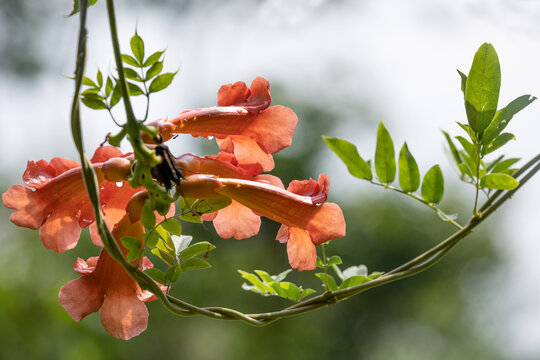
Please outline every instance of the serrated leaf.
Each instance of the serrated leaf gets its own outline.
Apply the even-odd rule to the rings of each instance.
[[[162,227],[170,233],[179,236],[182,234],[182,227],[181,223],[177,220],[173,218],[170,218],[160,223],[161,228]]]
[[[166,88],[170,85],[174,78],[177,73],[177,72],[173,73],[165,73],[158,76],[154,79],[150,85],[149,90],[150,93],[152,93],[160,91]]]
[[[377,136],[377,140],[375,156],[375,167],[377,176],[382,183],[391,183],[395,179],[396,171],[396,164],[394,148],[392,138],[382,122],[381,122],[378,129]]]
[[[156,268],[148,268],[150,269],[145,269],[144,272],[154,279],[156,281],[162,284],[165,284],[166,282],[166,276],[164,272]]]
[[[74,0],[72,12],[71,13],[67,15],[69,17],[78,13],[79,13],[80,9],[80,1],[78,0]],[[87,5],[87,7],[89,7],[93,5],[98,1],[96,0],[88,0]]]
[[[143,67],[147,67],[155,64],[161,57],[164,52],[164,50],[162,51],[158,51],[149,56],[145,61],[143,65]]]
[[[502,172],[510,168],[513,164],[517,163],[520,159],[521,158],[509,158],[498,163],[493,167],[492,171],[493,173],[497,173]]]
[[[96,94],[86,94],[81,97],[81,101],[88,107],[95,110],[106,109],[107,107],[104,101],[100,100],[98,96],[91,96]]]
[[[142,89],[137,85],[133,83],[129,82],[127,82],[129,93],[130,96],[136,96],[143,95],[144,93]]]
[[[422,196],[427,203],[432,203],[436,204],[441,201],[444,193],[444,181],[442,172],[439,166],[435,165],[428,171],[424,177],[421,190]]]
[[[126,249],[131,250],[139,250],[141,247],[141,243],[139,239],[131,236],[125,236],[120,239],[122,244]]]
[[[408,147],[405,142],[400,152],[399,161],[399,182],[402,189],[406,192],[413,192],[417,190],[420,185],[420,176],[417,164],[413,156],[409,151]]]
[[[127,64],[136,67],[140,67],[140,65],[137,61],[136,59],[131,56],[126,54],[122,54],[121,57],[122,61]]]
[[[474,131],[481,133],[488,127],[496,112],[498,102],[501,80],[500,66],[497,54],[492,45],[488,43],[483,43],[476,53],[466,82],[465,101],[465,105],[469,124]]]
[[[328,282],[328,287],[330,291],[334,291],[338,289],[338,287],[336,283],[334,278],[330,275],[329,275],[322,273],[316,273],[315,276],[316,276],[322,281],[323,285],[323,287],[326,287],[326,278]]]
[[[210,251],[216,248],[213,244],[209,243],[210,242],[202,241],[204,242],[199,242],[192,245],[188,247],[179,253],[179,256],[182,261],[192,258],[196,256]]]
[[[105,92],[106,97],[108,98],[112,91],[114,86],[112,81],[110,77],[108,76],[106,81]]]
[[[355,145],[343,139],[322,136],[327,145],[343,162],[347,167],[349,172],[354,176],[361,179],[372,180],[372,173],[370,167],[359,154]]]
[[[512,190],[516,188],[519,184],[517,180],[511,176],[507,174],[501,173],[493,173],[485,175],[481,178],[480,182],[480,186],[491,189],[506,190]]]
[[[144,227],[148,229],[153,229],[156,224],[156,218],[153,209],[148,205],[144,205],[142,211],[141,217],[141,221]]]
[[[524,95],[517,98],[511,102],[505,107],[497,112],[492,122],[485,131],[482,140],[482,144],[486,145],[492,142],[504,129],[508,124],[515,114],[519,112],[536,100],[537,98],[530,95]]]
[[[130,42],[130,46],[133,54],[139,63],[141,64],[143,63],[144,55],[144,42],[142,38],[135,31],[135,35],[131,38]]]
[[[133,80],[136,81],[142,81],[140,76],[135,70],[131,68],[125,67],[124,69],[124,73],[127,79]]]
[[[515,136],[513,134],[509,133],[503,133],[498,136],[495,139],[485,150],[485,154],[488,154],[498,149],[503,146],[508,142],[511,140],[515,140]]]
[[[163,67],[163,62],[157,62],[151,66],[146,73],[145,78],[146,82],[147,81],[151,79],[162,71]]]
[[[191,258],[186,261],[182,263],[182,268],[184,272],[189,270],[193,270],[210,268],[211,266],[210,264],[202,259],[198,258]]]
[[[155,231],[150,232],[152,233],[146,234],[145,235],[145,240],[146,246],[150,247],[149,248],[155,248],[160,238],[159,234]]]

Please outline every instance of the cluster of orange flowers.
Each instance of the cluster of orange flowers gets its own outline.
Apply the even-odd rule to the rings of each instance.
[[[298,118],[291,109],[281,106],[271,106],[270,86],[266,79],[259,77],[254,80],[249,89],[243,81],[222,86],[218,93],[218,104],[214,107],[186,111],[171,119],[160,119],[147,124],[156,126],[165,141],[180,133],[215,138],[221,150],[220,154],[201,157],[191,154],[182,154],[176,160],[186,179],[180,182],[179,189],[184,197],[198,199],[225,197],[231,200],[231,204],[221,210],[203,215],[203,220],[212,221],[218,234],[224,238],[244,239],[258,234],[261,222],[260,215],[283,224],[275,238],[282,243],[287,243],[287,253],[291,267],[300,270],[313,270],[316,266],[316,245],[345,236],[345,224],[342,212],[338,205],[326,202],[329,189],[329,178],[323,174],[316,180],[292,181],[286,190],[279,177],[264,173],[273,169],[274,163],[272,155],[290,145]],[[95,225],[94,213],[84,186],[80,165],[75,161],[54,157],[50,162],[43,160],[29,162],[23,177],[24,185],[13,185],[2,197],[5,207],[16,210],[11,216],[11,221],[19,226],[40,230],[40,239],[47,248],[61,253],[74,247],[77,243],[82,229],[89,226],[92,240],[97,246],[103,246]],[[59,294],[60,303],[75,320],[79,321],[89,314],[100,310],[101,321],[108,332],[117,338],[128,339],[141,333],[147,326],[148,312],[143,302],[155,299],[154,295],[143,290],[115,260],[103,249],[100,256],[77,261],[73,269],[83,276],[71,281],[62,287]],[[116,147],[104,146],[97,149],[91,160],[100,185],[100,201],[105,220],[124,253],[128,253],[119,241],[122,237],[129,236],[142,239],[144,228],[141,222],[141,211],[146,199],[144,188],[133,189],[127,182],[133,159],[132,154],[123,154]],[[151,262],[145,257],[141,263],[142,268],[152,267]],[[175,210],[173,205],[166,217],[174,215]]]

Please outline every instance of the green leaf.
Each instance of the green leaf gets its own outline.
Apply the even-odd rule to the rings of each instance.
[[[182,227],[181,223],[177,220],[173,218],[170,218],[160,223],[161,228],[162,227],[170,233],[179,236],[182,234]]]
[[[141,77],[140,76],[135,70],[131,68],[125,67],[124,70],[125,75],[128,79],[136,81],[142,81]]]
[[[363,275],[356,275],[346,279],[340,284],[339,289],[343,289],[348,288],[362,284],[370,281],[370,280],[367,276]]]
[[[395,179],[396,171],[396,165],[394,148],[392,138],[382,122],[381,122],[378,129],[377,136],[377,140],[375,156],[375,167],[378,178],[383,183],[391,183]]]
[[[80,94],[82,95],[86,95],[90,94],[94,95],[98,95],[100,91],[100,89],[96,88],[89,88],[85,90]],[[101,100],[101,97],[100,98]]]
[[[140,36],[135,31],[135,35],[131,38],[130,43],[130,45],[132,52],[140,65],[143,63],[144,55],[144,42]]]
[[[198,200],[190,208],[195,212],[201,214],[214,212],[224,208],[230,205],[232,201],[231,199],[224,196],[220,196],[214,198]]]
[[[153,65],[159,60],[164,52],[165,51],[157,51],[148,57],[144,63],[143,66],[146,67]]]
[[[444,135],[450,150],[452,156],[457,166],[458,165],[462,162],[462,161],[458,151],[450,136],[447,132],[443,131],[442,131]]]
[[[476,150],[475,151],[475,146],[466,139],[460,136],[456,136],[456,139],[460,142],[464,149],[471,159],[476,162],[478,156]]]
[[[492,122],[485,131],[482,140],[482,144],[486,145],[492,142],[504,129],[508,124],[515,114],[519,112],[536,100],[537,98],[530,95],[524,95],[514,100],[505,107],[497,112]]]
[[[145,269],[144,272],[154,279],[156,281],[162,284],[165,284],[166,282],[166,277],[165,273],[160,270],[156,268],[148,268],[150,269]]]
[[[102,88],[103,84],[103,77],[101,72],[98,68],[97,73],[97,75],[96,76],[99,88]]]
[[[136,96],[143,95],[144,93],[140,87],[133,83],[129,82],[127,82],[129,93],[130,96]]]
[[[127,64],[132,66],[139,67],[140,67],[140,65],[136,59],[131,56],[126,54],[122,54],[121,57],[122,61]]]
[[[464,73],[459,70],[457,70],[457,71],[461,78],[461,90],[465,96],[466,89],[467,77]]]
[[[307,296],[311,295],[312,294],[316,293],[316,291],[312,289],[308,288],[308,289],[303,290],[301,293],[299,300],[301,300]]]
[[[87,93],[89,94],[86,94],[81,97],[81,101],[88,107],[92,109],[98,110],[101,109],[107,109],[107,107],[104,101],[100,100],[99,96],[94,96],[97,94],[93,94]]]
[[[139,250],[141,247],[141,243],[139,239],[131,236],[125,236],[120,239],[122,244],[126,249],[131,250]]]
[[[192,213],[190,212],[180,215],[176,216],[181,220],[193,223],[202,223],[202,220],[200,216]]]
[[[465,98],[465,105],[469,124],[474,131],[481,133],[488,127],[496,112],[498,102],[501,80],[500,66],[497,54],[493,46],[488,43],[484,43],[478,50],[475,55],[466,83]]]
[[[150,232],[152,233],[146,234],[145,235],[145,244],[150,248],[155,248],[160,238],[159,234],[155,231]]]
[[[137,259],[141,256],[141,251],[139,250],[130,250],[126,256],[126,259],[131,262]]]
[[[106,81],[105,92],[106,97],[108,98],[112,91],[114,86],[113,87],[113,83],[110,77],[108,76]]]
[[[277,294],[279,296],[283,298],[287,298],[287,293],[285,289],[281,287],[281,283],[273,282],[272,281],[271,285],[273,289]]]
[[[273,280],[277,282],[279,282],[285,279],[287,275],[291,272],[292,272],[292,269],[287,269],[289,270],[286,270],[277,275],[272,276]]]
[[[510,168],[513,164],[517,163],[520,159],[521,158],[510,158],[500,162],[496,165],[495,166],[492,171],[493,173],[497,173],[502,172]]]
[[[67,15],[69,17],[76,14],[80,11],[80,1],[78,0],[74,0],[72,12],[71,13]],[[93,5],[98,1],[96,0],[89,0],[87,4],[87,7],[89,7]]]
[[[181,265],[182,264],[177,264],[176,266],[171,269],[174,269],[169,277],[171,281],[172,282],[176,282],[180,276],[184,271]]]
[[[300,288],[296,285],[292,283],[288,282],[280,282],[280,287],[286,291],[287,297],[288,298],[294,301],[298,301],[300,297]]]
[[[160,248],[157,247],[152,249],[151,248],[151,252],[162,260],[166,263],[171,266],[175,266],[177,263],[176,259],[173,258],[169,253],[165,251]]]
[[[273,288],[269,285],[265,284],[254,274],[240,270],[238,270],[242,277],[243,278],[247,280],[258,289],[261,294],[272,293],[274,292]]]
[[[156,218],[153,209],[148,205],[144,205],[142,210],[141,221],[144,227],[148,229],[153,229],[156,224]]]
[[[145,78],[146,81],[150,80],[152,78],[157,75],[162,71],[163,67],[163,62],[157,62],[151,66],[146,73]]]
[[[210,268],[211,266],[209,263],[199,258],[192,258],[182,263],[182,268],[184,272],[189,270],[193,270]]]
[[[515,136],[513,134],[509,133],[503,133],[498,136],[495,139],[485,150],[485,154],[488,154],[498,149],[503,146],[508,142],[511,140],[515,140]]]
[[[99,85],[98,87],[97,84],[89,78],[85,76],[83,79],[83,85],[88,86],[99,89]]]
[[[512,190],[516,188],[519,184],[517,180],[511,176],[503,173],[493,173],[485,175],[481,178],[480,183],[481,186],[486,188],[504,190]]]
[[[254,271],[264,282],[269,284],[276,281],[266,272],[261,270],[254,270]]]
[[[338,256],[333,256],[327,260],[327,266],[337,265],[342,264],[342,259]]]
[[[121,99],[122,95],[121,93],[120,84],[119,85],[118,81],[113,89],[113,92],[112,92],[110,104],[111,108],[115,106]]]
[[[327,145],[343,162],[347,167],[350,173],[354,176],[361,179],[372,180],[372,173],[370,167],[359,154],[355,145],[347,141],[342,139],[323,136],[323,138]]]
[[[405,142],[400,152],[399,161],[399,182],[402,189],[406,192],[413,192],[417,190],[420,185],[420,176],[417,164],[413,156],[409,151],[408,147]]]
[[[181,251],[179,254],[180,259],[183,261],[190,259],[196,256],[201,254],[206,253],[216,248],[217,247],[212,244],[208,242],[204,241],[203,242],[199,242],[192,245]]]
[[[338,289],[338,287],[336,283],[334,278],[330,275],[329,275],[322,273],[316,273],[315,276],[316,276],[322,281],[323,285],[323,287],[326,287],[326,278],[328,281],[328,286],[330,291],[334,291]]]
[[[470,179],[473,180],[475,176],[474,177],[473,171],[466,163],[462,163],[458,165],[459,169],[462,174],[462,175],[466,175],[469,176]]]
[[[150,85],[149,90],[150,93],[161,91],[169,86],[177,73],[177,72],[173,73],[165,73],[158,76],[154,79]]]
[[[442,172],[439,165],[435,165],[428,171],[424,177],[421,190],[422,196],[427,203],[432,203],[436,204],[441,201],[444,193],[444,181]]]

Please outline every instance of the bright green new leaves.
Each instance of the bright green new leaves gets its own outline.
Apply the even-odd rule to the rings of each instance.
[[[413,156],[409,151],[408,147],[405,142],[400,152],[399,161],[399,182],[402,189],[406,192],[413,192],[417,190],[420,185],[420,176],[418,166]]]
[[[80,0],[74,0],[72,12],[68,15],[67,15],[68,17],[77,14],[80,10]],[[87,3],[87,7],[89,7],[96,4],[97,0],[88,0]]]
[[[428,171],[424,177],[422,184],[421,190],[422,196],[427,203],[438,204],[442,199],[444,192],[444,180],[442,172],[439,165],[435,165]]]
[[[130,46],[133,54],[135,58],[139,64],[142,64],[144,59],[144,42],[140,36],[135,31],[135,35],[131,38],[130,42]]]
[[[98,68],[96,75],[96,82],[87,77],[83,77],[83,85],[87,87],[81,94],[81,101],[89,108],[96,110],[106,109],[110,111],[119,101],[121,98],[121,92],[118,84],[115,85],[116,79],[107,76],[105,82],[102,73]]]
[[[466,81],[465,92],[465,104],[469,125],[476,132],[481,133],[489,126],[497,110],[501,80],[501,76],[499,60],[496,52],[491,44],[485,43],[478,49],[475,55],[472,66]]]
[[[250,291],[265,296],[277,296],[297,302],[301,301],[305,297],[316,292],[312,289],[304,289],[301,287],[289,282],[283,282],[284,278],[293,270],[289,269],[277,275],[271,275],[266,272],[259,270],[254,270],[256,274],[238,270],[238,271],[244,279],[246,279],[251,284],[243,283],[242,288],[247,291]]]
[[[154,79],[150,85],[149,89],[149,93],[158,92],[168,87],[172,82],[177,72],[173,73],[168,73],[162,74],[158,76]],[[154,75],[152,72],[152,76]]]
[[[323,136],[323,138],[327,145],[343,162],[347,167],[350,173],[354,176],[361,179],[370,180],[372,179],[372,173],[369,165],[359,154],[356,146],[349,142],[342,139]]]
[[[375,168],[377,176],[381,182],[389,184],[395,179],[396,171],[396,164],[394,148],[392,138],[382,122],[381,122],[378,129],[377,136],[377,142],[375,156]]]
[[[485,175],[481,178],[480,182],[480,186],[491,189],[506,190],[512,190],[516,188],[519,184],[519,182],[511,176],[507,174],[503,173],[493,173]]]

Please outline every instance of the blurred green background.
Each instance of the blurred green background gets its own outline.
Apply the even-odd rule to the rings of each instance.
[[[479,359],[536,358],[532,351],[523,356],[505,349],[505,344],[498,342],[501,327],[497,313],[487,311],[491,299],[499,296],[496,285],[501,279],[494,277],[508,261],[507,254],[494,244],[499,227],[493,220],[474,233],[432,269],[420,275],[371,290],[335,306],[276,322],[264,328],[254,328],[244,324],[197,317],[183,318],[172,315],[156,302],[148,304],[150,315],[147,331],[127,342],[111,338],[103,329],[96,313],[76,324],[58,303],[58,289],[77,275],[71,268],[77,257],[97,256],[98,249],[90,243],[86,230],[77,248],[61,255],[48,251],[40,244],[38,232],[15,227],[8,220],[11,211],[0,206],[0,359],[263,359]],[[274,173],[286,183],[294,179],[306,179],[326,172],[332,181],[330,201],[339,202],[347,220],[347,237],[333,241],[327,248],[328,255],[341,255],[345,266],[365,264],[370,271],[387,271],[431,247],[453,231],[452,227],[412,200],[353,179],[323,143],[322,134],[361,141],[360,149],[367,158],[372,157],[376,123],[388,115],[373,94],[354,94],[336,83],[349,77],[339,58],[322,70],[335,75],[336,84],[321,84],[319,90],[290,86],[279,71],[271,79],[273,103],[291,107],[300,119],[292,146],[277,155]],[[5,126],[14,118],[7,103],[24,96],[24,89],[35,89],[28,96],[37,101],[27,111],[44,115],[27,118],[27,125],[13,125],[9,144],[2,144],[4,168],[0,170],[1,192],[19,181],[26,161],[56,156],[76,158],[66,124],[72,84],[60,77],[73,69],[77,19],[61,19],[70,9],[71,1],[29,1],[3,0],[0,6],[0,61],[4,82],[0,119]],[[286,248],[274,240],[279,225],[265,220],[258,236],[242,241],[224,240],[198,226],[184,225],[185,232],[198,240],[210,240],[218,247],[208,257],[212,269],[188,273],[176,285],[172,294],[201,306],[227,306],[247,312],[271,311],[288,305],[284,300],[263,297],[243,291],[237,269],[249,271],[260,269],[275,274],[288,268]],[[279,1],[235,1],[233,10],[217,1],[153,1],[133,1],[134,9],[119,3],[122,41],[125,47],[135,23],[154,40],[174,52],[192,51],[185,47],[178,49],[149,30],[155,25],[143,17],[173,19],[170,13],[178,12],[193,31],[183,36],[205,40],[207,31],[202,24],[188,20],[208,11],[217,28],[234,23],[236,18],[224,19],[238,8],[263,9],[292,6]],[[212,51],[203,51],[200,69],[184,68],[175,82],[184,84],[184,88],[171,88],[171,97],[153,102],[154,117],[174,114],[185,107],[212,106],[218,82],[250,81],[254,71],[266,71],[263,64],[244,70],[233,67],[214,69],[208,59]],[[419,160],[422,173],[428,169],[431,153],[445,166],[446,195],[441,206],[449,213],[459,213],[461,222],[470,214],[471,200],[445,162],[440,138],[436,138],[435,147],[417,142],[411,150]],[[112,58],[103,27],[103,0],[90,12],[90,51],[101,55],[89,59],[88,72],[93,75],[96,64],[110,66]],[[85,112],[90,148],[100,142],[110,125],[102,113]],[[334,14],[338,7],[345,11],[351,2],[300,1],[296,6],[312,12]],[[208,141],[181,138],[175,150],[211,153],[217,148]],[[320,282],[311,272],[293,273],[287,279],[322,292]],[[279,43],[280,38],[269,34],[281,25],[278,21],[262,31],[269,37],[263,41]],[[396,136],[396,149],[408,132],[396,125],[391,133]],[[61,82],[53,101],[46,94],[49,83]],[[465,57],[470,62],[475,48],[468,48]],[[227,63],[235,62],[234,52],[222,60]],[[377,87],[367,80],[354,86]],[[220,80],[209,81],[212,73],[219,73]],[[38,128],[54,124],[54,131]],[[293,75],[296,69],[290,66],[285,73]],[[178,63],[170,54],[170,67]],[[457,74],[453,90],[459,91]],[[460,105],[458,95],[452,100]]]

